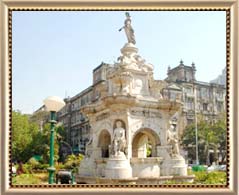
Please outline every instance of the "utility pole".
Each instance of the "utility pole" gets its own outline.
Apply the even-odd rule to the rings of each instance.
[[[196,137],[195,135],[196,143],[196,164],[199,165],[198,150],[198,133],[197,118],[197,110],[196,112],[197,106],[197,95],[195,81],[194,82],[193,86],[194,92],[194,107],[195,123],[195,131]]]

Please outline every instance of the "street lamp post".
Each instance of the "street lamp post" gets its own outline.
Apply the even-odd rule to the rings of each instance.
[[[196,146],[196,165],[199,165],[198,148],[198,133],[197,118],[197,113],[196,109],[197,111],[197,105],[196,107],[197,103],[197,95],[195,83],[194,84],[194,110],[195,114],[194,112],[195,116],[195,132],[196,138],[195,136]]]
[[[50,111],[50,121],[51,125],[50,136],[50,156],[48,172],[49,172],[49,177],[48,182],[49,184],[53,184],[54,182],[54,174],[55,170],[54,163],[54,129],[56,122],[56,112],[60,110],[65,104],[65,102],[61,99],[58,97],[54,96],[50,96],[44,100],[44,104],[46,108],[47,111]]]

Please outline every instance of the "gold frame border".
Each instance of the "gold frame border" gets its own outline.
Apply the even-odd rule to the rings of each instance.
[[[182,11],[227,11],[227,19],[226,28],[227,36],[226,40],[227,56],[227,119],[228,126],[227,139],[227,154],[228,164],[231,168],[227,167],[228,181],[225,190],[225,185],[187,185],[183,184],[173,185],[153,185],[153,187],[162,187],[159,189],[152,189],[150,185],[139,185],[133,186],[135,192],[139,190],[134,187],[141,188],[146,188],[144,192],[150,193],[161,192],[168,191],[182,193],[178,190],[174,191],[167,187],[176,187],[193,189],[197,188],[197,191],[204,192],[229,193],[229,194],[238,192],[237,184],[238,178],[238,166],[236,162],[238,162],[238,151],[236,147],[238,132],[235,130],[238,125],[236,121],[238,114],[238,90],[236,86],[238,86],[238,58],[237,54],[238,50],[238,12],[238,0],[229,0],[225,1],[221,0],[213,1],[205,0],[203,1],[191,0],[191,2],[178,0],[172,0],[164,1],[160,0],[148,1],[139,0],[139,1],[132,0],[128,1],[112,2],[108,0],[100,1],[57,1],[36,1],[32,2],[29,0],[21,1],[23,0],[7,0],[5,1],[0,1],[1,11],[1,24],[0,28],[4,30],[1,34],[1,44],[2,52],[0,56],[1,62],[1,109],[3,114],[0,120],[2,129],[4,130],[1,139],[2,144],[4,149],[1,154],[1,168],[6,178],[1,181],[2,192],[20,192],[19,189],[15,189],[9,188],[10,170],[10,165],[7,160],[10,156],[10,144],[6,147],[7,142],[11,137],[11,133],[7,127],[11,126],[11,98],[11,59],[12,55],[11,50],[12,45],[11,38],[11,15],[12,11],[44,11],[42,10],[55,11],[69,10],[71,11],[82,10],[86,11],[95,10],[139,10]],[[61,185],[61,189],[58,185],[47,186],[49,185],[25,185],[13,186],[16,188],[20,187],[23,191],[41,187],[53,188],[56,193],[59,189],[66,191],[69,187],[78,189],[74,192],[82,191],[78,187],[83,188],[85,193],[93,192],[92,189],[85,189],[90,187],[94,187],[95,192],[99,191],[99,187],[104,193],[109,190],[117,192],[113,188],[102,189],[108,187],[118,188],[118,192],[129,192],[132,187],[125,185],[106,185]],[[207,187],[211,187],[215,189],[208,189],[205,191]]]

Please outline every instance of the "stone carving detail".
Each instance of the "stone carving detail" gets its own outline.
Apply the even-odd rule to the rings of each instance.
[[[109,113],[104,113],[96,117],[96,121],[99,121],[105,119],[109,117]]]
[[[125,146],[126,146],[125,130],[126,129],[122,128],[122,123],[121,121],[117,121],[116,123],[116,127],[113,132],[112,150],[112,155],[115,156],[119,156],[124,155]]]
[[[93,137],[91,136],[89,140],[86,144],[85,158],[90,158],[92,154],[92,149]]]
[[[136,93],[140,94],[143,88],[143,81],[140,79],[135,79],[134,88]]]
[[[153,118],[162,118],[162,115],[161,114],[157,112],[148,111],[142,110],[144,111],[135,110],[131,110],[130,114],[134,116],[141,116]]]
[[[118,63],[117,61],[116,65],[121,65],[119,66],[126,67],[132,69],[141,71],[145,72],[152,71],[153,69],[153,65],[149,63],[146,63],[145,59],[144,59],[138,54],[138,49],[131,43],[127,43],[121,50],[122,55],[117,58]]]

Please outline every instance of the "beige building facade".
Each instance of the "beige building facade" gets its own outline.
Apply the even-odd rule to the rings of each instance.
[[[181,60],[179,65],[172,69],[169,66],[168,71],[168,76],[165,80],[168,84],[168,88],[174,88],[178,90],[177,94],[181,94],[180,99],[183,104],[182,111],[182,117],[180,123],[182,128],[180,133],[182,133],[184,129],[187,125],[195,122],[195,114],[199,120],[205,120],[210,123],[214,123],[216,121],[220,118],[225,116],[226,108],[226,86],[223,84],[211,83],[199,81],[196,80],[196,68],[194,63],[190,66],[184,65],[183,61]],[[174,93],[168,94],[168,90],[167,88],[163,90],[163,96],[171,99],[175,99],[176,95]]]

